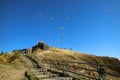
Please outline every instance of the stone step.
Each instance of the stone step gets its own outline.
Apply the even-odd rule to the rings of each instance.
[[[47,74],[50,78],[54,77],[58,77],[58,74]]]
[[[55,79],[62,80],[72,80],[72,77],[55,77]]]
[[[50,78],[40,79],[43,80],[72,80],[72,78],[70,77],[52,77],[54,78]]]
[[[37,75],[47,75],[51,73],[49,72],[32,72],[32,74]]]
[[[33,74],[37,77],[43,78],[41,77],[45,78],[43,77],[47,78],[45,77],[49,78],[58,77],[58,74],[50,74],[44,75],[46,74],[41,74],[37,73],[39,74],[35,73],[37,74]]]
[[[31,71],[39,71],[37,69],[33,68],[31,69],[29,70]]]
[[[35,75],[36,77],[42,79],[49,78],[49,76],[47,75]]]
[[[57,79],[47,78],[49,79],[40,79],[43,80],[59,80]]]
[[[34,72],[38,72],[38,70],[36,69],[32,69],[29,71]]]
[[[30,72],[47,72],[47,70],[43,69],[34,69],[30,70]]]
[[[47,69],[38,69],[39,72],[47,72]]]

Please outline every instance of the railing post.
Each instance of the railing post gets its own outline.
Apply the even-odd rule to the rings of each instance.
[[[63,72],[65,75],[66,77],[66,72],[67,70],[65,62],[63,60]]]
[[[50,61],[48,61],[50,66],[50,71],[52,74],[52,62]]]
[[[98,68],[97,69],[99,77],[99,80],[104,80],[104,75],[105,71],[103,67],[102,69],[102,67],[99,63],[97,66]]]

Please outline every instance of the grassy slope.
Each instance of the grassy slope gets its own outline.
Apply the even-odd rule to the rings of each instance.
[[[119,64],[120,66],[120,62],[117,58],[105,57],[101,57],[93,55],[83,53],[77,52],[70,50],[62,49],[54,48],[50,48],[50,50],[48,51],[38,51],[40,52],[32,53],[39,57],[39,59],[44,60],[64,60],[73,61],[88,62],[96,63],[105,64]]]
[[[25,80],[25,78],[24,74],[26,70],[24,63],[24,61],[22,59],[22,55],[19,53],[18,53],[14,52],[16,53],[6,54],[0,55],[0,80]]]
[[[62,61],[66,60],[71,61],[87,62],[91,63],[106,64],[116,64],[120,65],[120,61],[119,60],[115,58],[105,57],[100,57],[96,56],[83,53],[77,52],[70,50],[61,49],[55,48],[50,48],[50,50],[48,51],[41,51],[34,53],[33,53],[29,55],[35,56],[41,60],[55,60]],[[120,69],[108,67],[104,67],[108,72],[115,73],[119,73],[120,71]],[[69,64],[69,63],[67,64],[71,66],[75,66],[82,67],[92,69],[96,69],[96,68],[95,66],[85,65],[77,65]],[[70,70],[78,72],[76,71],[79,71],[75,68],[69,68]],[[90,75],[95,76],[97,76],[97,73],[93,72],[94,73],[90,73]],[[59,68],[60,66],[58,62],[56,65],[55,63],[56,68]],[[84,71],[86,70],[81,70],[82,73],[86,73],[89,74],[89,72]]]
[[[50,50],[48,51],[44,51],[38,50],[39,52],[28,54],[30,56],[36,56],[38,59],[43,60],[58,60],[59,62],[59,63],[53,64],[57,67],[55,68],[58,69],[60,68],[60,60],[61,61],[68,60],[68,61],[85,62],[93,63],[106,64],[116,64],[120,65],[120,61],[118,59],[114,58],[104,57],[100,57],[92,55],[85,54],[83,53],[77,52],[70,50],[61,49],[55,48],[50,48]],[[0,55],[0,80],[2,79],[3,80],[24,80],[24,74],[27,69],[26,70],[25,63],[22,58],[23,58],[23,54],[22,56],[19,52],[13,52],[15,53],[7,54]],[[85,65],[76,65],[67,63],[69,64],[67,65],[73,66],[73,68],[69,68],[69,70],[78,72],[79,70],[77,70],[74,66],[87,68],[91,69],[95,69],[96,68],[95,66]],[[109,67],[105,67],[106,70],[113,73],[119,73],[120,71],[120,69],[113,68]],[[89,74],[89,72],[87,72],[84,70],[80,70],[80,74],[81,73],[85,73]],[[97,75],[96,73],[92,73],[89,75]],[[113,80],[117,80],[111,77],[109,78],[112,78]]]

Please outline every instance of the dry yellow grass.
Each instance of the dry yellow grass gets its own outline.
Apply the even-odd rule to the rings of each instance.
[[[56,48],[50,48],[50,50],[48,51],[44,51],[36,52],[36,56],[40,56],[38,57],[42,60],[63,60],[61,61],[66,60],[72,61],[75,60],[79,60],[81,56],[81,58],[82,58],[84,54],[85,53],[79,53],[78,55],[78,53],[71,50],[60,49]]]
[[[26,69],[27,70],[24,66],[24,62],[22,60],[22,55],[19,53],[13,53],[9,54],[6,54],[0,55],[0,80],[24,80],[25,79],[25,75],[24,77],[25,74]]]
[[[49,49],[51,50],[45,51],[40,51],[33,53],[29,54],[30,56],[34,56],[41,60],[54,60],[52,61],[56,60],[59,61],[58,63],[52,62],[56,64],[53,65],[57,68],[55,69],[59,69],[62,67],[60,66],[61,62],[60,61],[69,61],[84,62],[92,63],[103,64],[116,64],[120,65],[120,61],[119,60],[115,58],[105,57],[101,57],[92,55],[79,52],[77,52],[70,50],[63,49],[53,48],[53,47]],[[76,69],[75,66],[80,67],[92,69],[96,70],[98,68],[95,66],[93,66],[85,64],[81,64],[81,65],[78,64],[74,65],[76,64],[67,63],[67,65],[72,66],[74,67],[68,69],[72,71],[79,72],[80,70],[80,73],[86,74],[90,74],[92,76],[98,76],[98,73],[96,72],[89,73],[89,71],[81,70]],[[105,69],[106,70],[112,73],[119,73],[120,71],[120,70],[116,68],[104,67]],[[106,76],[113,79],[114,80],[115,80],[114,77]]]
[[[14,66],[16,65],[4,64],[0,64],[0,80],[21,80],[25,78],[24,74],[26,70],[23,66],[18,65]]]
[[[120,61],[119,60],[115,58],[105,57],[101,57],[87,54],[79,52],[71,51],[73,50],[62,49],[50,47],[51,48],[47,51],[38,50],[34,53],[29,53],[28,56],[34,56],[39,59],[38,62],[41,60],[56,60],[59,62],[53,62],[56,69],[61,69],[62,67],[61,65],[61,61],[66,61],[83,62],[93,63],[102,64],[116,64],[120,65]],[[24,78],[24,74],[27,69],[26,69],[24,64],[25,64],[23,60],[22,59],[23,56],[18,52],[13,52],[15,53],[7,54],[0,55],[0,80],[22,80]],[[76,67],[79,67],[92,69],[96,69],[96,67],[94,66],[89,65],[85,64],[80,64],[82,65],[76,64],[68,63],[66,64],[73,67],[69,67],[68,70],[78,72],[78,73],[89,74],[92,76],[98,76],[98,74],[94,72],[92,73],[87,72],[89,71],[77,69]],[[120,69],[115,68],[105,67],[106,70],[112,73],[119,73],[120,71]],[[109,76],[106,77],[111,78],[113,79],[111,80],[116,80],[116,78]]]
[[[3,63],[8,61],[13,55],[14,54],[3,54],[1,55],[0,56],[0,63]]]

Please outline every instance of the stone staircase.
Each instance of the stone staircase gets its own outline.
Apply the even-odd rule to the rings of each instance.
[[[72,80],[72,77],[65,77],[58,75],[60,74],[53,73],[47,70],[48,69],[40,68],[35,68],[37,69],[32,69],[30,70],[31,74],[35,75],[35,77],[39,78],[41,80]]]
[[[73,80],[73,78],[72,77],[68,77],[67,75],[67,77],[59,75],[59,73],[52,73],[54,72],[47,70],[49,69],[41,68],[37,68],[36,64],[31,60],[27,57],[25,55],[24,59],[27,63],[28,66],[30,70],[30,73],[36,77],[41,80]]]

